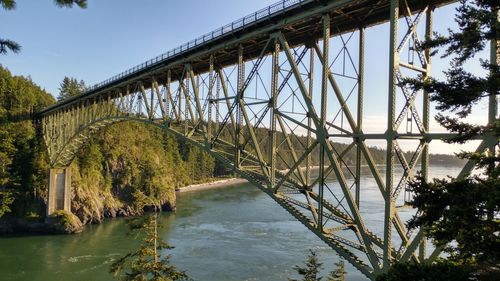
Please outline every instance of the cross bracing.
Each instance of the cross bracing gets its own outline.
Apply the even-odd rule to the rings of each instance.
[[[154,125],[205,150],[268,195],[362,273],[372,279],[396,261],[414,260],[420,262],[434,259],[439,253],[439,249],[427,254],[422,231],[408,232],[396,206],[410,196],[406,190],[407,183],[415,175],[418,163],[423,176],[427,178],[429,145],[432,140],[447,138],[453,135],[430,132],[428,93],[415,91],[401,86],[402,79],[419,75],[425,80],[431,73],[430,50],[418,51],[415,47],[432,34],[432,10],[453,1],[417,1],[403,0],[357,1],[297,0],[281,2],[230,25],[204,36],[199,40],[116,76],[92,88],[82,95],[63,101],[38,113],[52,167],[67,167],[71,162],[75,153],[90,136],[101,128],[122,121],[138,121]],[[363,133],[364,81],[366,75],[373,75],[364,71],[365,28],[389,21],[390,28],[389,60],[385,66],[389,73],[388,109],[386,130],[376,133]],[[383,232],[375,231],[364,210],[361,176],[363,164],[376,182],[378,196],[383,204]],[[387,154],[383,174],[377,165],[366,140],[384,140]],[[483,151],[499,145],[494,136],[483,136],[477,151]],[[419,144],[411,154],[403,152],[401,142],[411,140]],[[345,160],[346,154],[356,155],[352,164]],[[490,106],[491,116],[499,116],[495,106]],[[461,174],[469,173],[473,166],[468,163]],[[395,174],[395,168],[403,169],[401,175]],[[420,106],[416,101],[418,97],[424,101]],[[341,139],[342,145],[331,141]]]

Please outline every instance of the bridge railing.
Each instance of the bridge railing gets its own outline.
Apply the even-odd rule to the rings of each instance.
[[[238,31],[255,23],[263,19],[266,19],[279,13],[282,13],[313,0],[283,0],[237,20],[211,32],[203,35],[176,48],[160,55],[136,66],[88,88],[82,95],[92,91],[140,71],[146,68],[164,61],[181,54],[201,45],[219,38],[227,34]]]

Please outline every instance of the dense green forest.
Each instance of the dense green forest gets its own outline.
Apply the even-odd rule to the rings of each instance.
[[[43,212],[43,203],[40,199],[45,197],[47,185],[47,170],[46,151],[42,139],[38,137],[30,117],[31,113],[56,102],[53,97],[34,83],[27,77],[14,76],[6,69],[0,66],[0,198],[0,217],[6,212],[11,212],[16,216],[32,216]]]
[[[142,123],[126,122],[113,125],[98,132],[80,149],[71,165],[72,171],[72,210],[83,224],[99,222],[106,217],[135,215],[141,213],[146,205],[151,205],[150,198],[157,198],[158,202],[153,202],[168,210],[175,209],[175,189],[189,184],[205,182],[215,177],[230,173],[223,165],[200,149],[166,134],[163,130]],[[34,83],[28,77],[14,76],[6,69],[0,66],[0,169],[0,216],[3,221],[14,218],[29,221],[43,221],[45,214],[45,202],[47,195],[47,174],[49,169],[45,145],[32,120],[32,113],[56,102],[53,97]],[[288,169],[292,164],[292,157],[282,133],[277,133],[280,156],[277,163],[278,169]],[[82,91],[86,85],[82,82],[72,78],[65,78],[61,84],[60,96],[70,96]],[[304,137],[291,136],[290,140],[298,155],[303,153],[306,141]],[[431,162],[458,163],[457,158],[449,155],[431,156]],[[370,148],[377,164],[383,163],[385,159],[385,150],[377,148]],[[342,157],[346,165],[354,165],[356,150],[352,149]],[[268,137],[268,131],[264,129],[256,129],[257,139],[262,140]],[[346,148],[346,144],[333,143],[334,147],[339,154]],[[317,150],[312,155],[312,165],[319,163]],[[268,152],[263,141],[261,148],[266,158]],[[230,133],[226,130],[223,137],[230,139]],[[245,148],[251,150],[251,144]]]

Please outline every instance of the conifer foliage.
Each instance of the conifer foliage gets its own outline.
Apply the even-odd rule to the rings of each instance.
[[[47,169],[47,156],[42,137],[36,134],[35,126],[30,119],[33,113],[54,103],[53,97],[38,86],[29,77],[15,76],[7,69],[0,65],[0,218],[9,213],[18,217],[23,217],[32,212],[38,212],[42,205],[42,197],[46,195]]]
[[[155,281],[172,281],[191,280],[184,271],[179,271],[175,266],[170,263],[171,255],[162,255],[162,251],[174,248],[160,238],[158,232],[158,222],[157,211],[155,213],[147,217],[140,223],[131,227],[135,230],[143,232],[143,241],[141,246],[135,251],[127,254],[113,263],[110,271],[117,279],[127,281],[144,281],[148,280]]]
[[[500,29],[499,18],[500,1],[496,0],[461,0],[456,10],[457,14],[455,20],[458,25],[458,30],[448,30],[448,35],[436,34],[419,47],[423,49],[433,48],[432,56],[441,53],[441,57],[451,59],[450,68],[444,72],[446,79],[442,81],[434,78],[426,79],[409,79],[403,82],[417,90],[426,90],[440,112],[436,117],[436,121],[457,136],[445,141],[451,143],[465,143],[479,136],[485,136],[486,140],[482,145],[488,148],[483,152],[462,152],[457,155],[473,164],[477,172],[457,178],[438,179],[428,182],[420,176],[409,185],[414,194],[412,205],[419,209],[419,213],[409,221],[409,228],[422,228],[427,236],[432,238],[437,247],[446,251],[448,260],[438,259],[437,263],[395,263],[388,272],[377,277],[378,281],[400,280],[499,280],[500,276],[500,223],[498,219],[500,214],[500,154],[498,143],[500,132],[500,123],[497,110],[500,85],[499,50]],[[468,123],[466,118],[472,113],[474,106],[485,100],[489,103],[488,125],[477,125]],[[483,71],[475,71],[471,64],[487,51],[489,45],[490,59],[479,59]]]
[[[302,279],[287,279],[290,281],[320,281],[324,278],[320,276],[320,272],[323,268],[323,263],[319,262],[318,254],[314,250],[309,250],[308,256],[304,266],[297,265],[292,268],[297,272],[298,275],[302,276]],[[344,262],[340,261],[334,265],[336,265],[336,269],[330,273],[327,277],[326,281],[345,281],[345,275]]]
[[[68,77],[66,76],[60,84],[59,91],[58,101],[61,101],[66,99],[70,97],[76,96],[82,93],[86,90],[86,86],[84,81],[82,80],[79,81],[75,78]]]
[[[475,167],[484,172],[479,175],[471,175],[460,178],[440,179],[427,184],[421,177],[409,185],[416,196],[411,204],[420,210],[420,215],[410,220],[410,227],[422,227],[438,246],[443,246],[453,260],[463,263],[481,263],[496,264],[499,260],[500,236],[500,221],[498,221],[500,197],[500,174],[498,142],[500,123],[497,113],[489,114],[489,125],[474,125],[461,120],[471,115],[473,106],[485,98],[490,99],[490,103],[497,107],[500,84],[500,69],[498,65],[498,43],[500,38],[499,13],[500,1],[476,0],[474,1],[461,1],[457,9],[456,21],[458,25],[458,31],[449,30],[449,35],[435,35],[433,39],[425,42],[422,48],[435,48],[434,55],[444,50],[442,57],[447,57],[451,59],[450,69],[445,72],[446,82],[435,79],[406,81],[415,88],[427,90],[431,95],[431,100],[436,102],[439,113],[435,118],[439,123],[457,136],[447,141],[451,143],[463,143],[471,140],[480,135],[486,135],[495,140],[484,153],[470,153],[462,152],[459,156],[476,163]],[[481,77],[476,73],[469,72],[467,63],[486,48],[490,43],[491,53],[490,60],[480,60],[482,66],[487,74]],[[452,115],[445,115],[446,111]]]
[[[323,278],[318,276],[320,271],[322,267],[322,263],[320,263],[316,252],[310,249],[305,266],[301,266],[297,265],[292,268],[300,275],[303,276],[303,281],[319,281]],[[289,281],[298,281],[300,280],[294,279],[289,279]]]

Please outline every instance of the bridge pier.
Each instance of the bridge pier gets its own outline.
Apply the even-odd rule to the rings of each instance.
[[[63,210],[67,212],[71,212],[71,172],[70,167],[65,167],[61,168],[54,168],[50,169],[49,180],[49,186],[47,204],[47,216],[53,215],[54,211]]]

